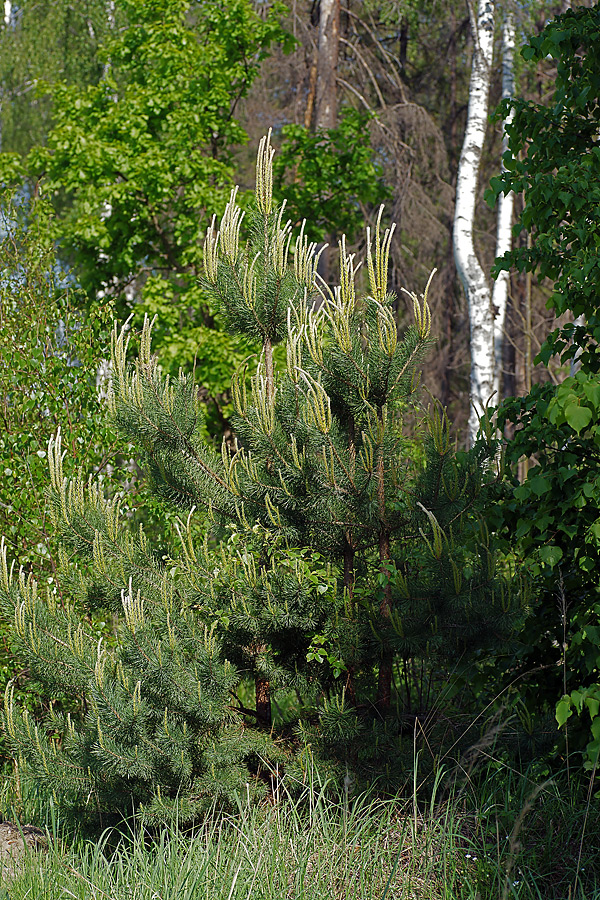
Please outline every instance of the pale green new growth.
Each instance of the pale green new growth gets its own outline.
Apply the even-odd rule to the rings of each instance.
[[[380,206],[376,222],[374,238],[375,248],[375,258],[373,260],[371,230],[368,225],[366,230],[367,242],[367,264],[371,291],[374,299],[383,301],[387,294],[389,255],[391,242],[396,225],[394,223],[384,231],[382,239],[380,235],[380,225],[384,207]]]
[[[273,171],[272,164],[275,151],[270,144],[272,129],[269,129],[268,134],[260,139],[257,157],[256,170],[256,199],[258,208],[261,214],[266,218],[270,215],[272,208]]]
[[[431,326],[431,314],[427,299],[429,289],[432,280],[438,269],[434,268],[431,272],[424,292],[421,296],[421,302],[415,292],[410,292],[404,288],[401,289],[405,293],[413,300],[413,306],[415,322],[419,335],[424,338],[430,336]]]

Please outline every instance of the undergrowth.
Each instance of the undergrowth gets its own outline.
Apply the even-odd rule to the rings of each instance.
[[[151,832],[135,825],[109,830],[91,840],[62,826],[54,804],[37,795],[31,786],[20,784],[17,798],[13,778],[5,782],[2,801],[6,817],[45,825],[50,837],[50,852],[28,856],[19,875],[0,889],[0,900],[93,900],[298,900],[516,900],[597,900],[600,896],[600,818],[597,800],[586,804],[586,787],[560,775],[547,782],[494,761],[476,771],[460,765],[452,771],[440,769],[429,788],[419,784],[417,764],[412,798],[382,800],[364,795],[333,800],[328,786],[314,777],[298,796],[298,785],[289,793],[284,778],[267,804],[256,806],[240,798],[237,814],[212,814],[193,832],[172,828]]]

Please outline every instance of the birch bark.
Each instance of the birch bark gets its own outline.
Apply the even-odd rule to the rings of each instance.
[[[4,12],[3,16],[5,28],[9,28],[12,22],[12,4],[11,0],[5,0],[4,5]],[[4,99],[4,89],[0,84],[0,151],[2,150],[3,134],[2,122]]]
[[[505,320],[509,281],[509,271],[502,271],[495,280],[492,292],[492,307],[494,315],[494,377],[493,388],[495,392],[495,399],[500,400]],[[507,13],[502,32],[502,99],[508,99],[514,95],[514,58],[515,36],[513,13]],[[498,203],[496,255],[500,257],[511,249],[512,239],[512,225],[514,202],[514,194],[511,192],[505,196],[501,194]],[[506,129],[513,117],[513,110],[505,121],[502,148],[502,154],[508,150],[508,135]],[[502,170],[506,169],[503,161]]]
[[[479,417],[494,389],[494,325],[490,286],[475,251],[473,231],[478,174],[486,129],[491,68],[493,55],[493,38],[495,5],[493,0],[479,0],[476,14],[470,1],[469,8],[474,44],[466,130],[458,168],[453,237],[454,254],[458,272],[464,287],[467,298],[470,324],[471,368],[470,383],[471,409],[469,419],[469,442],[473,442],[477,433]]]

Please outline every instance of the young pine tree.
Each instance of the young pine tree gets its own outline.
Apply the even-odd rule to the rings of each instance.
[[[127,329],[114,333],[110,409],[122,436],[140,447],[157,493],[183,510],[179,554],[159,559],[142,531],[130,534],[118,499],[106,499],[96,484],[63,479],[60,435],[50,443],[51,509],[64,546],[63,601],[51,593],[43,599],[32,580],[4,565],[0,593],[34,677],[48,687],[81,695],[84,712],[78,721],[54,711],[47,723],[37,724],[6,700],[5,726],[16,755],[46,784],[79,802],[93,795],[101,808],[125,810],[142,803],[148,820],[177,815],[191,820],[213,802],[230,803],[261,767],[284,759],[273,736],[272,703],[284,692],[295,691],[305,709],[301,731],[317,756],[376,775],[391,764],[405,720],[407,697],[400,687],[414,661],[462,660],[500,644],[518,616],[519,597],[497,573],[492,548],[479,538],[475,509],[495,462],[493,442],[484,438],[470,455],[454,451],[445,414],[435,403],[427,415],[418,404],[418,367],[430,343],[428,298],[412,295],[415,323],[400,340],[387,287],[388,252],[394,229],[367,231],[367,292],[359,296],[355,258],[340,241],[340,285],[331,290],[317,275],[318,252],[300,230],[289,261],[293,232],[272,198],[272,150],[267,137],[259,147],[255,206],[248,216],[246,246],[240,240],[244,216],[233,193],[219,229],[209,228],[204,249],[206,286],[220,305],[233,331],[260,340],[263,350],[250,379],[241,371],[232,380],[235,440],[216,451],[201,439],[202,408],[192,376],[164,377],[151,351],[151,323],[146,323],[136,364],[129,366]],[[98,641],[84,613],[92,606],[112,615],[115,633]],[[196,510],[212,521],[212,537],[197,541]],[[287,364],[277,369],[272,348],[284,341]],[[250,707],[238,688],[250,679],[256,700]]]

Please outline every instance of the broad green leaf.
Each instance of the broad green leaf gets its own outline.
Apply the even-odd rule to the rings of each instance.
[[[583,407],[574,403],[570,403],[565,409],[565,418],[569,425],[579,434],[588,426],[592,419],[592,412],[587,407]]]
[[[542,561],[548,566],[553,567],[559,563],[563,556],[563,552],[561,548],[555,545],[547,545],[540,548],[539,555]]]
[[[596,697],[588,696],[585,700],[585,704],[589,710],[590,716],[593,720],[598,716],[600,709],[600,700]]]
[[[562,727],[567,721],[572,714],[572,713],[570,696],[566,695],[556,704],[556,709],[555,716],[559,727]]]

